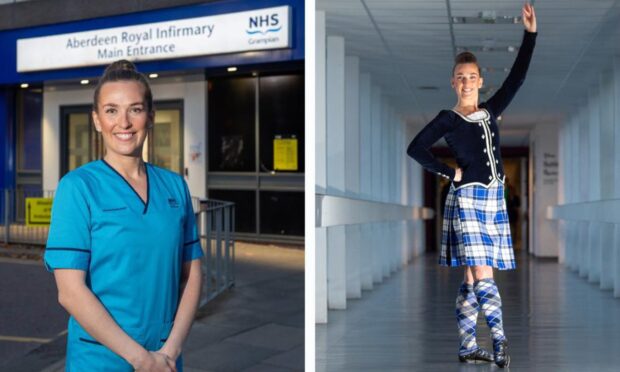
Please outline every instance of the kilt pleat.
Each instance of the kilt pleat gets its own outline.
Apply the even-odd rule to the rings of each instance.
[[[456,189],[452,184],[447,196],[444,211],[441,252],[439,262],[443,266],[467,266],[488,265],[501,270],[512,269],[516,267],[508,218],[504,196],[504,186],[499,182],[494,182],[489,188],[479,185],[471,185]]]

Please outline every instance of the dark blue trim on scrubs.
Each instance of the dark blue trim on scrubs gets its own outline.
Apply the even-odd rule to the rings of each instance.
[[[145,171],[147,183],[147,198],[144,209],[143,214],[146,214],[148,207],[150,199],[150,185],[148,167],[149,165],[146,161],[145,164]]]
[[[145,171],[147,183],[147,189],[146,202],[143,200],[139,194],[127,180],[117,171],[108,163],[103,159],[100,160],[106,165],[124,181],[136,195],[140,201],[144,204],[144,207],[143,214],[146,214],[148,207],[149,203],[150,187],[148,167],[148,163],[144,162],[145,166]]]
[[[200,239],[198,239],[196,240],[185,243],[184,242],[184,246],[190,245],[195,243],[200,242]]]
[[[123,207],[114,208],[102,209],[103,212],[111,212],[115,211],[124,210],[128,208],[125,206]]]
[[[79,340],[84,342],[98,345],[102,345],[103,346],[101,343],[96,341],[87,339],[80,337],[79,336]]]
[[[77,251],[81,252],[90,253],[90,250],[84,249],[74,248],[70,248],[52,247],[46,247],[45,250],[53,250],[72,251]]]

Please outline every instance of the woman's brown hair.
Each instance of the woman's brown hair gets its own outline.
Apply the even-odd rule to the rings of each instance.
[[[473,63],[477,66],[480,77],[481,75],[481,70],[476,57],[473,53],[465,51],[460,53],[455,57],[454,62],[453,71],[453,75],[456,68],[459,64]]]
[[[142,73],[138,72],[136,66],[131,62],[127,60],[118,60],[108,66],[99,80],[94,93],[94,100],[93,111],[97,111],[99,95],[101,87],[107,82],[128,81],[136,81],[143,85],[144,89],[144,99],[149,113],[153,111],[153,101],[151,89],[147,79]]]

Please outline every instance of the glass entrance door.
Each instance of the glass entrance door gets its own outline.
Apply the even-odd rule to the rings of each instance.
[[[91,112],[91,106],[82,105],[84,106],[67,106],[61,107],[61,116],[62,120],[61,125],[61,176],[74,169],[91,161],[102,157],[103,153],[103,149],[101,137],[96,131],[92,123]]]
[[[94,128],[91,115],[91,106],[87,105],[80,106],[67,106],[61,107],[61,176],[74,169],[91,161],[102,158],[105,152],[101,136]],[[163,102],[155,102],[156,109],[153,128],[149,132],[145,145],[143,156],[145,160],[159,166],[173,171],[182,174],[183,170],[183,132],[182,128],[183,112],[183,101],[167,101]]]
[[[155,103],[155,115],[153,128],[150,132],[147,141],[148,154],[144,157],[150,162],[156,165],[170,170],[179,174],[183,173],[183,114],[183,101],[161,101]]]

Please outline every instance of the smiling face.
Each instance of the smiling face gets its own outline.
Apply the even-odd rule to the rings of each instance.
[[[463,63],[455,66],[453,76],[451,80],[451,84],[457,95],[460,105],[477,104],[479,91],[483,84],[483,79],[480,75],[478,65],[474,63]]]
[[[96,107],[92,114],[95,127],[102,135],[107,154],[124,156],[141,157],[142,151],[148,128],[152,124],[153,114],[148,109],[145,99],[145,87],[138,81],[115,81],[103,84],[100,90]]]

